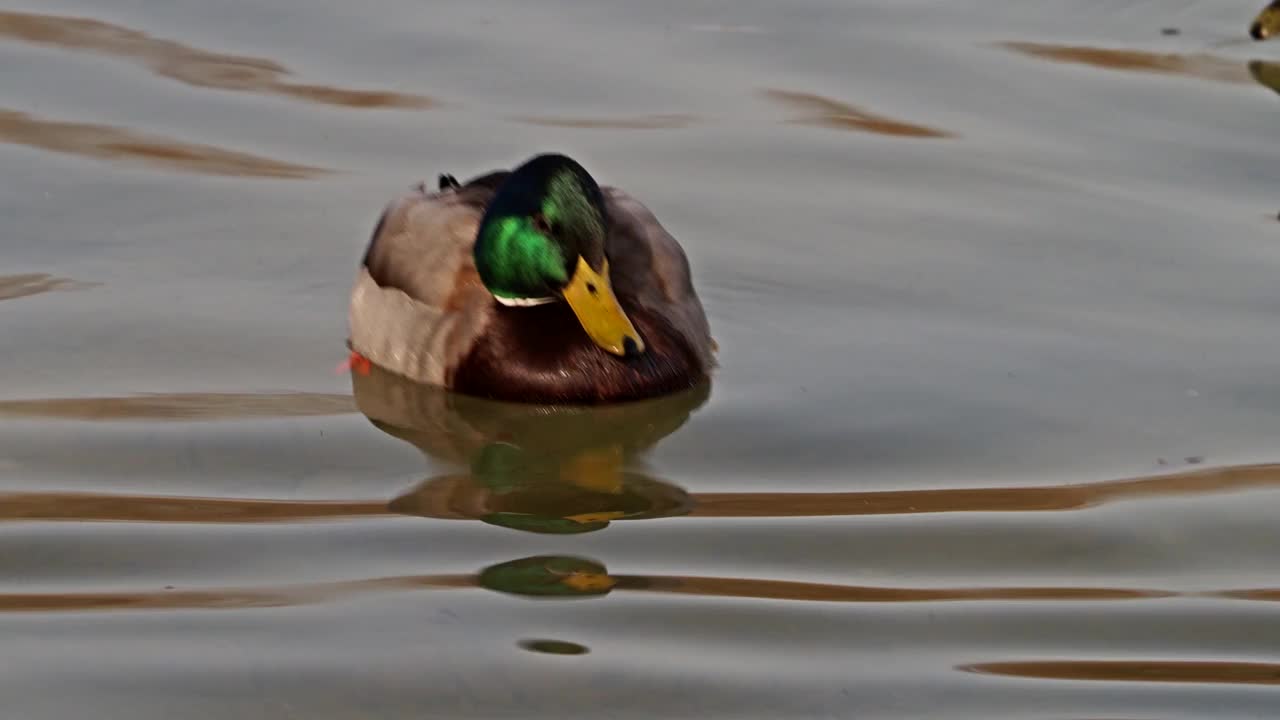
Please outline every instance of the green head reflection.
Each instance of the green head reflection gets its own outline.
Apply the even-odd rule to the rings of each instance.
[[[478,578],[478,585],[487,589],[508,594],[535,597],[591,597],[607,595],[618,581],[609,576],[604,564],[588,559],[568,556],[535,556],[493,565],[481,571]]]

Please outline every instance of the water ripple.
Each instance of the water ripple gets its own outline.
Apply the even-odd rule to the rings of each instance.
[[[540,126],[585,129],[675,129],[688,127],[698,121],[695,116],[686,114],[653,114],[649,115],[622,117],[607,117],[591,118],[526,115],[512,117],[511,121]]]
[[[336,415],[354,413],[355,407],[350,395],[293,392],[289,393],[158,393],[116,397],[78,398],[53,398],[14,400],[0,400],[0,416],[88,421],[117,421],[124,420],[159,421],[297,417]],[[0,294],[4,290],[3,278],[0,278]]]
[[[959,666],[961,671],[1025,678],[1061,680],[1114,681],[1157,683],[1195,683],[1280,685],[1280,664],[1268,663],[1224,661],[1114,660],[1044,660],[979,663]]]
[[[97,286],[97,283],[82,282],[58,277],[44,273],[29,273],[12,275],[0,275],[0,300],[7,300],[25,297],[47,292],[84,289]]]
[[[103,55],[140,64],[160,76],[196,87],[274,95],[323,104],[359,108],[385,108],[428,109],[438,104],[430,97],[383,90],[361,90],[285,81],[290,71],[280,63],[266,58],[225,54],[193,47],[175,41],[157,38],[140,31],[95,19],[8,11],[0,11],[0,37],[29,43]]]
[[[27,113],[0,108],[0,141],[57,152],[104,160],[122,160],[163,169],[211,175],[287,179],[303,179],[328,174],[334,171],[317,167],[291,163],[252,154],[146,134],[124,128],[38,117]]]
[[[629,514],[637,519],[653,517],[754,518],[818,517],[976,512],[1040,512],[1080,510],[1118,501],[1184,495],[1204,495],[1280,487],[1280,464],[1262,464],[1198,470],[1148,477],[1081,484],[1032,487],[962,488],[826,493],[745,492],[689,493],[639,474],[622,474],[622,487],[608,492],[618,503],[629,497],[622,489],[637,488],[632,493],[653,504],[630,513],[579,507],[586,497],[595,500],[603,493],[580,480],[557,486],[557,493],[547,493],[547,486],[535,486],[527,502],[537,502],[544,513],[607,515],[612,519]],[[0,493],[0,521],[101,521],[187,523],[248,523],[414,516],[450,520],[480,520],[493,511],[471,487],[475,478],[463,475],[447,475],[432,479],[410,492],[391,499],[297,500],[58,492]],[[326,414],[333,409],[309,407],[300,404],[298,414]],[[578,517],[580,522],[590,522],[592,517]]]
[[[1109,70],[1179,76],[1233,84],[1247,84],[1251,82],[1247,67],[1243,63],[1207,54],[1191,54],[1157,53],[1138,50],[1011,41],[997,44],[998,46],[1025,55],[1061,63],[1081,65]]]
[[[847,130],[853,130],[900,137],[931,138],[952,138],[954,134],[946,131],[907,122],[872,113],[842,102],[813,93],[779,89],[767,89],[762,91],[765,97],[794,110],[797,114],[791,119],[792,123]]]

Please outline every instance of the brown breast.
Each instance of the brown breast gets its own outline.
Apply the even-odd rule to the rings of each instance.
[[[705,371],[689,344],[665,319],[637,307],[624,308],[646,344],[646,352],[638,357],[625,359],[609,354],[591,342],[569,307],[563,303],[513,308],[496,304],[488,328],[454,372],[451,387],[458,392],[514,402],[593,404],[625,401],[663,395],[691,387],[706,378]]]

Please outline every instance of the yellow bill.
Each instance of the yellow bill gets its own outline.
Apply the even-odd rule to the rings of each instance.
[[[643,341],[618,302],[611,288],[608,271],[608,260],[604,262],[601,273],[597,273],[580,257],[573,276],[563,293],[564,298],[570,305],[582,326],[593,342],[606,351],[619,356],[626,356],[629,339],[634,346],[633,353],[642,353],[645,348]]]

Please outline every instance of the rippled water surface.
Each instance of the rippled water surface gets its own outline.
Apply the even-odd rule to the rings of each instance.
[[[547,2],[0,0],[0,688],[5,718],[787,718],[1270,718],[1280,716],[1280,449],[1280,332],[1280,46],[1246,38],[1260,1],[1021,1]],[[466,178],[547,150],[566,151],[649,205],[685,246],[721,352],[715,382],[676,397],[592,411],[496,405],[406,385],[382,373],[342,375],[348,289],[369,231],[388,198],[443,171]]]

